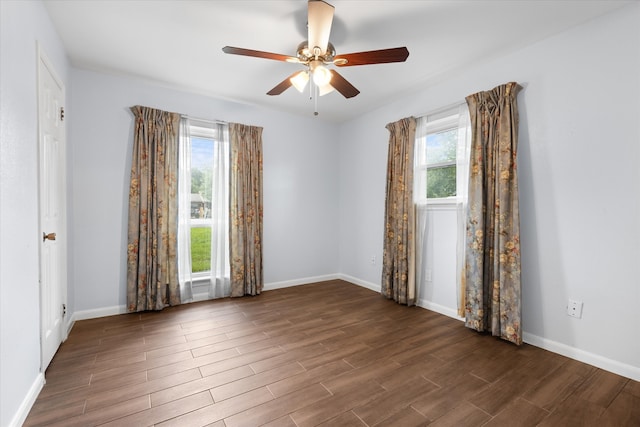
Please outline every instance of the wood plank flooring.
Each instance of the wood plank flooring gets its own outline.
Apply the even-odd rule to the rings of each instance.
[[[264,292],[261,296],[193,303],[156,312],[122,315],[76,322],[68,340],[61,346],[46,374],[46,384],[26,420],[25,426],[260,426],[280,427],[293,426],[640,426],[640,383],[529,345],[518,346],[469,330],[459,321],[416,307],[408,308],[394,303],[367,289],[339,280]]]

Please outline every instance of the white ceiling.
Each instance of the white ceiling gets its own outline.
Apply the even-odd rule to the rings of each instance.
[[[226,45],[295,56],[296,46],[306,38],[307,1],[301,0],[257,1],[99,0],[46,0],[45,4],[65,46],[73,66],[102,72],[139,77],[173,87],[216,97],[309,116],[313,116],[313,103],[292,87],[279,96],[267,96],[266,92],[302,66],[278,61],[224,54],[220,48]],[[336,8],[330,40],[339,54],[406,46],[411,54],[405,63],[369,65],[339,68],[339,72],[362,92],[354,98],[346,99],[336,92],[319,98],[320,118],[338,122],[352,118],[415,90],[427,87],[445,74],[479,61],[508,53],[625,5],[631,1],[601,0],[437,1],[328,0]]]

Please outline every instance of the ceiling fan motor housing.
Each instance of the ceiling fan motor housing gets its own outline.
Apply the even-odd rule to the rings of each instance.
[[[305,40],[298,45],[297,50],[297,58],[303,63],[308,63],[316,58],[312,51],[310,50],[308,45],[308,41]],[[326,64],[332,63],[336,53],[333,45],[329,42],[327,46],[326,52],[322,55],[318,55],[318,60],[320,60]]]

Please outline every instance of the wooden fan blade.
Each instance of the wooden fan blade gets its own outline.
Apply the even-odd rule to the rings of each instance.
[[[300,63],[299,59],[296,57],[274,53],[267,52],[241,48],[228,46],[222,47],[223,53],[255,57],[287,62]]]
[[[292,86],[292,83],[290,79],[297,75],[301,71],[297,71],[289,76],[284,80],[277,85],[266,94],[269,95],[278,95],[282,93],[287,89]]]
[[[343,95],[345,98],[349,98],[354,97],[360,93],[360,91],[352,85],[342,76],[334,70],[330,70],[332,77],[330,81],[330,85]]]
[[[340,67],[362,65],[385,63],[404,62],[410,54],[406,47],[395,48],[378,50],[338,55],[334,58],[335,64]],[[341,63],[341,60],[346,60],[346,63]]]
[[[326,52],[329,40],[334,13],[334,7],[331,5],[321,0],[308,0],[308,44],[309,50],[313,55],[315,46],[321,49],[320,55],[324,55]]]

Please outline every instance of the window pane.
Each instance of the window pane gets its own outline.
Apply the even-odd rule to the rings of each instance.
[[[211,184],[212,180],[213,148],[214,141],[212,139],[193,137],[191,139],[191,218],[210,218],[211,199],[212,191]]]
[[[426,165],[450,162],[455,162],[456,158],[457,144],[457,128],[426,135]]]
[[[193,273],[200,272],[209,271],[211,263],[211,227],[191,227],[191,251],[192,271]]]
[[[456,165],[451,166],[436,168],[427,169],[427,198],[440,198],[454,196],[456,195]]]
[[[191,224],[191,260],[193,273],[208,273],[211,269],[211,253],[212,225],[211,220],[212,192],[214,162],[215,132],[211,129],[191,126],[191,204],[190,208]]]

